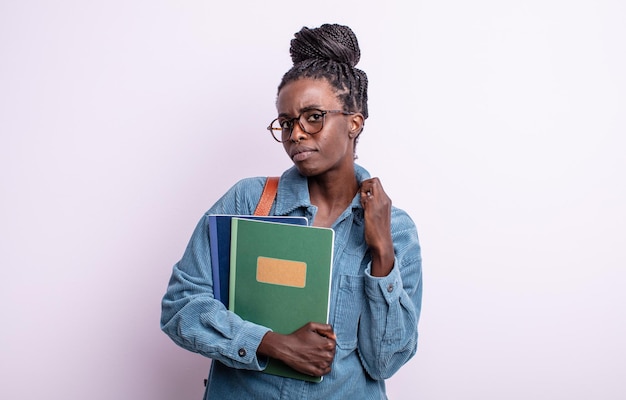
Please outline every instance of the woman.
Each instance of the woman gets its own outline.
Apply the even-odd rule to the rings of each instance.
[[[312,225],[334,228],[335,240],[329,324],[309,323],[291,334],[283,335],[241,319],[213,298],[207,219],[208,214],[252,214],[263,190],[264,178],[248,178],[236,183],[201,219],[181,260],[175,266],[162,305],[161,328],[180,346],[213,359],[205,399],[385,399],[385,379],[391,376],[416,353],[422,289],[420,249],[415,225],[405,212],[393,207],[378,178],[370,178],[366,170],[355,164],[355,147],[367,116],[367,76],[355,67],[360,57],[357,39],[349,27],[325,24],[315,29],[304,28],[294,35],[290,51],[294,65],[284,76],[278,88],[277,106],[278,116],[268,127],[295,165],[282,174],[271,215],[306,216]],[[320,384],[262,373],[269,357],[279,359],[296,370],[312,376],[324,376]]]

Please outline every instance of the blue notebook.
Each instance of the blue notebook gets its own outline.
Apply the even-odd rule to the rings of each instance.
[[[259,220],[271,222],[292,224],[305,226],[309,225],[306,217],[283,216],[259,216],[249,215],[243,216],[233,215],[217,214],[215,215],[209,215],[209,235],[213,283],[214,297],[219,300],[228,308],[229,304],[230,265],[231,223],[231,219],[234,217]]]

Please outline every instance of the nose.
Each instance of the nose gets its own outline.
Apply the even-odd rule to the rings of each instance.
[[[303,129],[301,125],[299,120],[295,120],[297,121],[294,121],[291,134],[290,139],[293,142],[298,142],[303,138],[307,136],[307,134]]]

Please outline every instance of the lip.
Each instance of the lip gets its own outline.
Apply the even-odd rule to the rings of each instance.
[[[312,153],[316,151],[315,149],[307,147],[297,147],[292,149],[291,149],[289,153],[292,160],[295,161],[302,161],[308,158]]]

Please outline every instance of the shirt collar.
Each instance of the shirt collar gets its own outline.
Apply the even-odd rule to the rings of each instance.
[[[276,203],[275,212],[276,215],[286,215],[298,208],[302,207],[307,208],[312,206],[308,190],[307,178],[299,173],[296,167],[292,166],[281,175],[277,192],[277,198],[283,200]],[[356,178],[358,182],[371,178],[369,172],[358,164],[354,164]],[[357,194],[352,201],[351,206],[353,209],[357,208],[361,209],[360,196]],[[290,199],[290,201],[283,201],[286,199]]]

